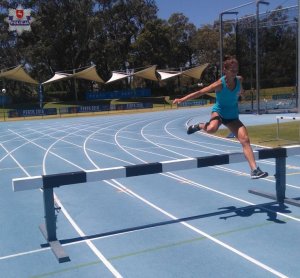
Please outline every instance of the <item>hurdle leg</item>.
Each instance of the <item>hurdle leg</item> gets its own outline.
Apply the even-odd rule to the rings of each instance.
[[[276,183],[276,196],[275,194],[263,192],[251,189],[252,190],[248,190],[249,193],[268,198],[276,201],[281,204],[285,203],[286,179],[286,157],[276,157],[276,166],[275,164],[276,171],[275,175]]]
[[[285,194],[286,190],[286,157],[277,157],[276,160],[276,171],[275,175],[276,181],[276,196],[275,194],[263,192],[251,189],[248,192],[253,194],[268,198],[276,201],[280,204],[284,204],[284,203],[300,207],[300,201],[296,199],[290,198],[286,198]]]
[[[285,194],[286,188],[286,157],[280,157],[276,158],[276,191],[277,201],[280,203],[284,203],[300,207],[300,203],[299,200],[291,198],[286,198]]]
[[[43,188],[43,198],[45,219],[45,223],[40,225],[40,229],[43,235],[49,244],[51,249],[56,257],[58,259],[59,263],[70,261],[69,257],[65,252],[62,246],[58,240],[57,241],[56,230],[56,220],[54,200],[53,188]]]
[[[276,172],[275,176],[276,180],[276,194],[277,200],[279,203],[283,203],[285,199],[286,183],[286,157],[277,157],[276,160]]]
[[[279,140],[279,120],[277,117],[277,138],[275,139]]]

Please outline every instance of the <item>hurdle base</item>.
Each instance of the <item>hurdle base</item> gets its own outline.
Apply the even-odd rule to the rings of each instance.
[[[285,198],[282,200],[277,200],[277,196],[275,194],[263,192],[251,189],[247,191],[249,192],[249,193],[260,196],[274,200],[281,204],[285,203],[288,204],[295,206],[300,207],[300,200],[291,198]]]
[[[42,233],[44,237],[47,241],[48,242],[51,249],[57,259],[59,263],[69,262],[70,260],[70,258],[66,253],[60,242],[57,240],[52,241],[48,241],[48,238],[47,231],[44,223],[39,226],[39,228]]]

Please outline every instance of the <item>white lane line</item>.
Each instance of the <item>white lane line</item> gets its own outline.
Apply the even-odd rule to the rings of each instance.
[[[188,228],[212,241],[238,255],[252,263],[266,270],[279,277],[285,278],[289,277],[282,273],[270,267],[265,264],[246,254],[225,243],[210,235],[195,227],[191,225],[186,222],[180,222],[180,224],[181,224]],[[153,208],[163,214],[174,220],[178,220],[179,218],[170,213],[155,205],[151,202],[142,197],[123,185],[121,183],[117,182],[120,187],[122,187],[127,190],[133,195],[140,200]]]
[[[94,253],[111,272],[114,276],[118,278],[122,277],[121,275],[113,266],[103,255],[97,248],[90,240],[87,240],[86,243],[91,249]],[[78,233],[82,237],[86,236],[73,219],[64,207],[56,194],[54,194],[55,201],[61,208],[61,210],[64,214],[73,227]],[[60,158],[69,163],[83,170],[81,167],[65,159],[64,159],[58,155],[54,154],[55,155]],[[20,135],[15,132],[14,133],[37,146],[43,149],[46,149],[31,141]],[[48,152],[49,154],[51,147],[55,146],[55,141],[46,151],[43,161],[45,161],[45,157]],[[29,173],[25,172],[25,169],[12,157],[24,172],[30,177]],[[43,173],[46,174],[45,165],[43,162]],[[57,139],[56,142],[60,142],[60,139]],[[52,151],[51,154],[53,154]]]
[[[1,163],[7,156],[8,158],[10,154],[23,147],[26,145],[30,144],[31,142],[26,139],[27,141],[24,143],[23,143],[17,147],[10,151],[3,157],[0,160]],[[15,138],[15,139],[10,140],[6,141],[9,142],[16,141],[17,138],[21,138],[20,137],[18,134]],[[36,137],[33,141],[32,139],[32,142],[38,140],[42,139],[45,135],[42,136],[37,138]],[[24,140],[23,140],[19,142],[24,142]],[[3,145],[3,141],[1,145],[2,147]],[[9,130],[10,133],[13,131]],[[48,133],[47,135],[48,136]]]
[[[78,128],[76,131],[69,133],[66,134],[55,141],[47,148],[43,158],[43,170],[45,175],[46,168],[45,165],[47,157],[49,153],[52,154],[51,150],[55,144],[56,145],[59,142],[64,140],[65,138],[75,134],[85,129],[82,129]],[[76,165],[71,162],[72,161],[66,160],[66,161],[69,163],[73,165]],[[64,160],[66,159],[62,159]]]
[[[270,272],[274,274],[279,277],[288,277],[283,274],[272,268],[253,258],[242,252],[211,236],[204,232],[185,222],[182,222],[181,224],[209,239],[229,250],[239,255],[245,259]],[[175,220],[178,220],[178,218],[155,205],[124,186],[120,183],[116,181],[115,182],[121,187],[123,187],[134,195],[134,196],[150,206],[171,218]],[[119,143],[117,139],[118,138],[118,134],[124,129],[128,127],[129,126],[126,126],[119,130],[115,135],[115,140],[116,142],[122,150],[129,154],[130,154],[130,152],[124,149]],[[146,126],[144,126],[141,131],[142,136],[150,143],[156,144],[144,137],[143,131]],[[147,162],[143,160],[132,154],[131,155],[140,161],[141,161],[145,163]]]
[[[85,155],[90,162],[96,169],[101,169],[91,158],[88,152],[88,149],[90,152],[90,149],[87,148],[87,144],[90,139],[96,134],[97,134],[101,131],[106,129],[107,128],[102,128],[95,131],[85,138],[84,145],[83,143],[83,148]],[[106,183],[112,186],[118,190],[130,196],[131,196],[127,191],[119,187],[118,186],[107,181],[103,181]],[[120,124],[120,122],[116,123],[118,124],[110,125],[109,128],[110,128]],[[124,161],[128,164],[130,164],[130,162],[126,161]],[[109,156],[107,157],[114,158],[110,156]],[[139,122],[141,122],[140,120]]]
[[[17,166],[13,167],[11,167],[1,168],[0,171],[9,171],[14,170],[14,171],[19,169],[19,167]],[[31,168],[38,168],[41,166],[39,165],[29,165],[25,167],[28,169]]]
[[[166,147],[168,151],[170,148],[175,149],[187,151],[193,151],[195,155],[197,153],[209,154],[207,155],[212,155],[214,154],[215,155],[220,153],[213,153],[210,151],[205,151],[204,149],[204,151],[200,149],[194,149],[196,148],[192,149],[187,147],[183,147],[171,145],[170,144],[158,143],[158,144],[162,149],[162,147]],[[183,154],[179,155],[182,156],[182,155]]]
[[[100,260],[110,271],[115,277],[119,278],[123,277],[122,276],[115,268],[106,258],[92,242],[91,240],[86,240],[85,242],[94,253]],[[77,232],[81,237],[86,237],[86,235],[80,228],[67,211],[64,207],[61,202],[56,195],[57,194],[54,194],[55,198],[55,202],[61,207],[61,210],[70,223]]]
[[[180,140],[194,144],[196,143],[195,142],[191,142],[182,138],[179,137],[173,134],[168,131],[167,126],[175,120],[174,120],[167,123],[164,128],[165,132],[167,132],[169,135],[179,139]],[[275,163],[274,161],[266,160],[260,160],[260,163],[270,164],[271,165],[275,165]],[[228,171],[234,171],[230,169],[223,166],[212,166],[214,167]],[[287,169],[299,168],[299,167],[287,164],[287,166],[286,164]],[[286,186],[294,188],[299,189],[300,187],[289,184],[286,184]],[[215,138],[219,140],[222,140],[222,138],[209,134],[208,135],[209,136]],[[264,178],[264,180],[268,180],[269,181],[274,182],[274,180],[271,180],[270,177],[268,178]],[[226,153],[226,151],[215,149],[214,148],[215,151],[224,152]],[[239,142],[234,141],[230,139],[229,141],[240,144],[239,143]],[[203,148],[202,144],[200,144],[197,143],[195,144]],[[210,154],[214,155],[219,153],[211,152]],[[161,146],[163,149],[168,150],[168,149]],[[154,144],[157,146],[160,146],[160,145],[153,143]],[[206,135],[208,134],[204,133],[204,135]],[[241,172],[240,172],[242,174],[246,174]],[[222,144],[219,146],[223,146]],[[151,142],[150,140],[147,141]],[[177,154],[180,155],[180,153]]]
[[[119,132],[128,127],[125,126],[116,133],[115,138],[116,144],[118,144],[121,149],[130,155],[134,157],[140,161],[144,163],[148,162],[144,160],[139,158],[128,151],[122,146],[119,144],[117,139],[118,137]],[[246,201],[224,193],[210,188],[202,185],[200,185],[200,186],[212,191],[240,201],[247,204],[253,204]],[[235,171],[225,167],[221,166],[212,166],[212,168],[218,169],[224,171],[230,172],[233,171],[242,175],[249,175],[242,172]],[[151,124],[153,124],[153,122],[152,122],[147,125],[143,126],[142,130],[141,128],[141,133],[144,139],[148,142],[156,146],[160,146],[159,145],[146,138],[144,135],[144,129]],[[175,176],[181,179],[181,181],[187,182],[191,183],[196,184],[196,183],[187,179],[183,177],[181,177],[172,173],[166,173],[170,175],[169,177],[173,176],[174,177]],[[300,219],[288,215],[286,214],[280,213],[277,215],[281,215],[287,218],[288,218],[292,219],[296,221],[300,221]],[[183,155],[179,153],[172,151],[172,153],[177,153],[175,154],[180,155],[186,158],[188,158],[188,156]],[[276,181],[265,178],[263,179],[265,180],[273,183]],[[165,125],[165,130],[167,133],[167,125],[174,121],[175,120],[173,120]],[[161,147],[163,149],[168,150],[167,148]],[[135,123],[132,124],[128,126],[131,126],[135,124]],[[172,134],[168,132],[171,136],[173,136]],[[166,174],[162,174],[160,175],[164,175]]]
[[[69,246],[74,245],[87,243],[85,242],[89,241],[96,241],[102,239],[114,237],[131,233],[136,233],[140,231],[146,229],[150,229],[155,227],[148,227],[146,228],[137,230],[120,232],[116,234],[101,236],[103,237],[98,237],[90,239],[86,239],[62,244],[64,246]],[[0,260],[7,260],[12,259],[18,257],[26,256],[32,254],[49,251],[50,249],[50,247],[43,247],[43,248],[32,250],[21,252],[13,254],[7,255],[0,257]],[[110,184],[113,186],[116,186],[114,185]]]
[[[33,250],[22,252],[21,252],[14,254],[8,255],[1,257],[0,256],[0,260],[6,260],[14,258],[28,255],[37,253],[50,250],[50,247],[46,247],[48,248],[44,248]]]
[[[178,181],[187,183],[188,184],[211,191],[218,194],[235,200],[248,205],[252,205],[259,206],[258,204],[252,203],[248,201],[234,196],[215,189],[209,187],[199,183],[195,182],[191,180],[175,174],[173,173],[165,173],[167,174],[162,174],[160,175],[165,175],[169,177],[169,178],[173,178]],[[300,222],[300,219],[296,217],[291,216],[287,214],[278,212],[275,212],[266,208],[262,208],[266,211],[269,211],[277,215],[279,215],[286,218]]]
[[[226,172],[230,172],[234,173],[238,175],[241,175],[250,176],[250,174],[228,168],[218,165],[220,166],[212,166],[212,168],[215,168]],[[267,181],[269,182],[276,183],[275,177],[269,176],[265,178],[262,179]],[[300,189],[300,186],[298,186],[286,183],[286,186],[289,187],[297,189]],[[288,173],[287,175],[289,175]]]
[[[214,152],[206,152],[206,153],[214,155],[214,154],[224,153],[228,153],[228,151],[224,151],[224,147],[228,147],[228,145],[225,145],[221,143],[219,144],[214,143],[200,142],[188,140],[185,139],[177,136],[170,132],[169,133],[168,125],[175,121],[179,119],[175,119],[165,124],[164,129],[166,133],[177,140],[186,142],[190,144],[198,146],[202,148],[209,149],[213,150]],[[230,139],[226,138],[221,138],[217,136],[212,134],[208,134],[204,132],[201,132],[201,135],[208,137],[211,137],[220,141],[227,141],[235,144],[239,144],[240,146],[240,143],[235,140]],[[272,165],[276,165],[274,161],[266,160],[261,160],[260,163]],[[295,166],[287,164],[287,166],[286,164],[287,169],[299,169],[300,167]],[[262,148],[267,148],[264,146],[256,145],[252,145],[254,146]],[[164,146],[164,144],[159,144],[155,143],[156,146]],[[216,146],[212,148],[205,145],[211,145]],[[230,146],[230,147],[235,149],[236,151],[239,148]],[[170,145],[166,147],[173,148],[173,147],[174,146]],[[218,149],[215,147],[219,147],[222,149]],[[165,150],[169,150],[168,148],[164,148]],[[176,145],[174,148],[178,148]],[[215,152],[217,151],[219,152],[217,153]],[[151,142],[150,139],[149,142]]]
[[[78,165],[77,165],[70,161],[60,156],[53,152],[50,152],[52,155],[57,157],[58,158],[59,158],[64,161],[72,165],[81,170],[86,170],[84,169]],[[21,135],[16,132],[12,131],[14,133],[19,136],[28,141],[39,148],[43,150],[47,151],[47,149],[40,145],[36,143],[32,140],[30,140],[25,137]]]
[[[124,163],[128,163],[128,162],[119,158],[108,155],[92,149],[87,148],[85,149],[96,154],[98,154],[102,156],[110,158]],[[82,149],[82,146],[78,144],[76,144],[67,140],[63,139],[60,141],[76,147]],[[59,138],[51,136],[52,135],[44,135],[46,136],[53,139],[59,139]],[[95,141],[99,141],[101,140],[92,139]],[[108,143],[109,142],[103,141],[104,143]],[[42,132],[37,132],[37,131],[35,132],[40,133]],[[56,148],[51,148],[54,149],[58,149]],[[85,137],[81,136],[84,138],[87,138]],[[81,131],[83,130],[82,128]],[[79,136],[78,134],[77,136]]]
[[[224,151],[224,145],[220,143],[219,145],[221,148],[222,149],[217,149],[218,144],[215,144],[216,147],[213,148],[206,146],[200,142],[196,142],[184,139],[173,134],[168,131],[167,126],[171,123],[175,121],[176,121],[176,119],[167,123],[166,124],[164,128],[165,132],[172,136],[173,137],[177,138],[177,139],[188,143],[194,145],[207,149],[210,149],[216,151],[216,150],[221,153],[229,153],[226,151]],[[221,138],[212,134],[204,133],[206,132],[200,132],[201,136],[211,137],[220,141],[228,141],[235,144],[241,144],[235,140],[230,139],[226,138]],[[266,164],[272,163],[272,162],[265,160],[261,160],[260,163],[268,163]],[[267,148],[264,146],[254,145],[262,148]],[[187,126],[188,124],[188,120],[185,125]],[[217,153],[213,153],[211,154],[215,154]]]
[[[105,257],[95,245],[89,240],[87,240],[86,243],[89,247],[99,259],[110,271],[114,276],[118,278],[122,277],[122,276],[115,268]],[[80,228],[71,216],[64,207],[63,205],[56,194],[54,194],[55,201],[61,209],[61,210],[70,223],[77,232],[81,237],[86,237],[86,235]],[[48,153],[50,153],[51,148],[66,137],[72,135],[70,134],[64,136],[52,143],[46,151],[43,160],[43,173],[46,174],[46,171],[45,164]],[[81,131],[82,130],[78,130],[77,132]],[[70,162],[69,160],[69,163],[74,164]]]
[[[30,175],[22,165],[18,162],[6,148],[1,144],[0,144],[2,147],[13,160],[24,173],[29,177]]]
[[[154,155],[158,157],[163,157],[163,159],[174,160],[178,159],[177,157],[165,155],[163,154],[151,151],[149,150],[159,150],[159,148],[155,146],[153,147],[147,147],[143,149],[144,148],[138,148],[130,147],[126,146],[125,148],[128,150],[134,151],[139,153],[150,154]]]
[[[164,174],[161,174],[165,176],[173,179],[180,182],[184,181],[187,183],[197,187],[201,187],[225,196],[236,200],[249,205],[256,205],[252,203],[244,200],[213,189],[205,186],[201,184],[195,182],[191,180],[186,179],[180,176],[176,175],[172,173],[168,173]],[[0,260],[4,260],[22,256],[29,255],[35,253],[46,251],[50,249],[49,247],[45,248],[44,248],[28,251],[0,257]],[[110,235],[102,237],[103,238],[122,235],[124,234],[136,232],[136,231],[129,231],[122,233],[121,233],[117,235]],[[87,241],[88,240],[83,240],[83,241],[64,244],[63,246],[68,246],[70,245],[83,243]],[[296,220],[296,221],[300,221],[300,219],[295,219],[291,216],[280,213],[275,213],[281,215],[284,217]],[[109,184],[114,187],[120,188],[119,187],[119,186],[114,185],[112,182],[106,181]],[[94,238],[96,239],[91,239],[91,241],[99,240],[99,238]],[[122,190],[128,192],[127,188],[123,188]]]
[[[100,169],[96,163],[94,163],[94,162],[90,157],[87,151],[88,150],[87,145],[88,141],[91,140],[91,139],[93,136],[101,131],[106,129],[109,128],[113,127],[120,124],[120,122],[116,123],[118,124],[110,125],[109,127],[103,128],[100,129],[95,131],[85,138],[84,144],[83,145],[83,149],[85,154],[88,159],[94,166],[95,167],[98,169]],[[145,122],[143,121],[138,121],[141,122]]]
[[[77,147],[80,148],[82,148],[82,146],[68,141],[61,138],[54,137],[50,135],[46,134],[42,137],[46,136],[49,137],[53,139],[59,140],[61,141]],[[103,153],[98,152],[90,149],[85,149],[85,153],[87,153],[86,150],[88,150],[91,152],[93,152],[113,159],[116,160],[129,164],[129,162],[107,155]],[[127,194],[127,195],[131,195],[130,194],[122,189],[115,185],[109,184],[118,190]],[[23,136],[22,138],[29,141],[24,144],[34,143],[33,142],[34,140],[31,141]],[[86,170],[77,165],[73,164],[75,166],[81,170],[85,171],[83,170]],[[88,130],[86,129],[79,129],[78,127],[77,131]],[[55,154],[54,155],[64,160],[65,159]],[[36,131],[35,131],[36,133],[43,134],[42,132]],[[96,166],[88,157],[92,164]],[[36,144],[38,147],[42,148],[42,147]],[[98,128],[97,132],[101,131],[99,129]],[[70,133],[69,132],[66,136],[70,135]],[[16,149],[14,150],[10,152],[12,152],[16,150]],[[107,183],[107,181],[105,181],[103,182]],[[22,135],[18,135],[19,137]],[[45,148],[42,149],[46,150]],[[121,122],[117,123],[120,124],[120,123]],[[53,154],[52,151],[51,154]],[[111,127],[110,125],[109,127]],[[84,138],[86,138],[85,136]]]
[[[199,184],[180,176],[173,173],[169,173],[163,174],[163,173],[160,175],[169,175],[169,177],[176,177],[182,181],[195,185],[199,186],[206,189],[222,195],[239,201],[243,203],[254,205],[256,204],[254,204],[242,199],[234,197],[234,196],[218,191],[206,186]],[[280,213],[276,212],[277,215],[280,215],[285,217],[296,221],[300,221],[300,219],[291,216],[283,213]],[[232,170],[224,167],[218,166],[212,166],[212,168],[215,168],[224,171],[234,171]],[[118,144],[121,149],[129,154],[131,153],[130,152],[126,150],[118,143],[116,139],[115,139],[117,144]],[[143,160],[132,154],[131,155],[133,156],[140,161],[144,163],[147,163],[147,161]],[[263,179],[273,183],[276,181],[265,178]],[[144,137],[143,130],[146,126],[144,126],[141,131],[143,137]],[[242,175],[249,175],[242,172],[238,172]],[[148,138],[144,138],[150,143],[152,142]],[[181,155],[187,158],[189,158],[179,153],[175,154]],[[154,142],[152,144],[156,145]],[[234,172],[237,173],[237,171]],[[165,149],[167,148],[162,148]]]

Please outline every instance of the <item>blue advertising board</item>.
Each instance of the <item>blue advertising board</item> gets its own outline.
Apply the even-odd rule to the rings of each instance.
[[[37,116],[52,115],[56,115],[57,113],[57,109],[55,108],[49,108],[45,109],[22,109],[12,110],[8,112],[8,117],[24,117]]]
[[[202,99],[198,100],[194,100],[188,101],[178,104],[178,107],[196,106],[202,105],[206,105],[208,101],[205,99]]]
[[[127,90],[109,91],[101,91],[87,92],[86,95],[86,100],[105,99],[117,99],[137,97],[150,97],[151,95],[151,89],[147,88],[136,88],[138,89],[131,90]]]

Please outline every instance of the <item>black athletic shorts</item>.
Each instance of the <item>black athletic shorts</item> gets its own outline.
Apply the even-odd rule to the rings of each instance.
[[[224,118],[220,116],[220,117],[222,124],[226,125],[227,124],[231,123],[231,122],[239,120],[239,118],[229,119],[224,119]]]

